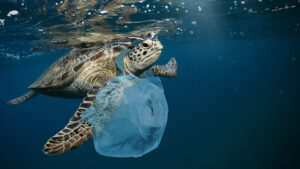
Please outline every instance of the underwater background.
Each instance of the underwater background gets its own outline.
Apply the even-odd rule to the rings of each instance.
[[[126,0],[122,1],[112,0],[55,1],[15,0],[0,0],[0,116],[1,122],[0,151],[0,169],[71,168],[98,168],[109,169],[127,168],[220,169],[249,169],[300,168],[300,88],[300,16],[300,0],[173,0],[143,1]],[[90,42],[96,43],[110,40],[111,35],[120,34],[120,36],[138,35],[147,31],[158,32],[158,36],[164,46],[163,52],[157,64],[164,64],[172,57],[176,58],[179,66],[177,78],[161,78],[169,107],[169,115],[167,127],[159,147],[141,158],[114,158],[104,157],[97,154],[91,141],[73,150],[60,155],[45,155],[42,151],[43,146],[47,140],[66,125],[80,103],[82,99],[64,99],[40,95],[19,105],[6,105],[7,101],[28,91],[27,87],[38,78],[41,73],[56,60],[80,44]],[[7,14],[15,10],[19,12],[9,16]]]

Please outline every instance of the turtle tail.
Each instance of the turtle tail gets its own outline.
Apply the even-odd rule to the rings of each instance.
[[[31,90],[33,91],[30,91],[25,94],[21,96],[11,100],[6,103],[8,104],[19,104],[34,97],[39,94],[39,92],[35,90]]]

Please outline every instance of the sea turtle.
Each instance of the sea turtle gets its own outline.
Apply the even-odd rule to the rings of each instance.
[[[115,61],[118,55],[125,49],[130,48],[133,42],[127,43],[129,42],[113,42],[101,46],[79,49],[75,49],[59,59],[55,62],[40,76],[38,80],[29,86],[30,91],[24,95],[9,101],[8,104],[18,104],[24,101],[32,98],[40,93],[52,96],[60,97],[79,98],[83,98],[83,101],[75,113],[70,119],[68,125],[54,136],[48,140],[44,147],[43,151],[47,154],[57,154],[65,152],[82,144],[93,137],[93,128],[91,124],[81,119],[81,114],[92,105],[95,99],[98,90],[104,87],[112,78],[116,76],[116,66]],[[126,54],[123,59],[124,65],[124,74],[131,74],[140,77],[145,70],[152,69],[153,74],[156,76],[161,76],[170,77],[177,76],[177,64],[175,58],[172,58],[166,65],[162,66],[154,65],[161,53],[163,47],[158,39],[154,35],[150,33],[147,37],[134,47],[131,47],[131,51]]]

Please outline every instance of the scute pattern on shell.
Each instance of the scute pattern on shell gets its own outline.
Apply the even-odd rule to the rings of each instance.
[[[75,49],[70,52],[66,55],[60,58],[49,67],[39,78],[39,79],[29,86],[30,89],[38,89],[53,88],[62,87],[72,82],[75,76],[79,73],[82,68],[90,62],[96,61],[98,59],[106,55],[104,54],[104,50],[109,50],[115,46],[109,46],[111,47],[105,46],[100,47],[96,47],[84,49]]]

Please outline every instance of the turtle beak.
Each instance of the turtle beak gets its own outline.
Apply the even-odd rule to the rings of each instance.
[[[148,32],[146,39],[153,40],[155,38],[156,34],[153,32],[149,33]]]

